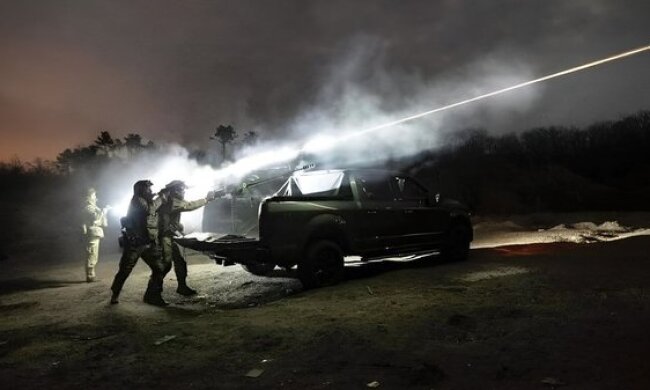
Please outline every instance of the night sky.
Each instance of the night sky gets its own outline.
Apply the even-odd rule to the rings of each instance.
[[[398,105],[400,112],[405,112],[411,98],[425,95],[414,90],[461,76],[454,71],[480,68],[479,64],[518,64],[532,78],[650,43],[650,1],[575,0],[423,1],[305,1],[114,1],[0,1],[0,161],[16,156],[28,161],[37,157],[52,159],[66,147],[90,143],[102,129],[120,137],[133,131],[156,141],[178,142],[189,147],[205,144],[217,124],[232,124],[241,131],[256,130],[267,139],[281,139],[305,112],[337,103],[336,84],[356,84],[368,94],[376,93],[383,106]],[[582,125],[650,109],[650,53],[646,53],[539,86],[538,95],[526,108],[481,117],[481,125],[495,132],[549,125]],[[418,101],[412,107],[434,107],[439,102],[452,102],[439,95],[437,102]],[[470,87],[464,93],[449,94],[449,99],[474,95]]]

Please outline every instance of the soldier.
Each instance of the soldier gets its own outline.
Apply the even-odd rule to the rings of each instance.
[[[98,261],[100,240],[104,237],[103,227],[107,227],[107,221],[106,214],[109,208],[107,207],[100,209],[97,205],[97,201],[96,190],[92,187],[87,190],[85,201],[85,206],[83,210],[83,217],[82,232],[85,238],[86,270],[86,281],[90,283],[96,281],[95,267]]]
[[[214,191],[210,191],[205,198],[193,201],[186,201],[184,198],[186,186],[185,183],[179,180],[173,180],[161,191],[167,194],[167,198],[160,208],[159,213],[159,229],[161,237],[164,271],[165,275],[170,270],[172,262],[178,283],[177,293],[187,296],[195,295],[197,292],[188,286],[186,281],[187,277],[187,265],[185,260],[181,253],[179,245],[173,241],[173,236],[179,236],[183,234],[183,227],[180,221],[180,214],[183,212],[192,211],[204,206],[210,201],[215,199],[218,195]]]
[[[152,273],[144,297],[143,302],[158,306],[167,306],[161,295],[164,275],[161,257],[158,229],[158,209],[165,199],[164,195],[154,196],[151,189],[153,183],[148,180],[140,180],[134,184],[133,189],[134,193],[130,203],[126,217],[122,218],[123,240],[124,247],[118,270],[111,287],[112,292],[111,303],[117,305],[120,293],[126,280],[139,258],[143,259],[151,269]]]

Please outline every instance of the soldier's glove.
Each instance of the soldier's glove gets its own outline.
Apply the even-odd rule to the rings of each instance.
[[[225,195],[225,191],[223,190],[218,190],[216,191],[209,191],[206,197],[207,200],[210,201],[214,200],[217,198],[223,197]]]

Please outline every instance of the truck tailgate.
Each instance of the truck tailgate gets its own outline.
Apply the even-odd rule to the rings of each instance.
[[[199,235],[188,235],[173,239],[181,246],[198,251],[211,253],[210,254],[240,263],[254,262],[258,261],[260,255],[264,250],[261,246],[258,239],[248,237],[231,235],[221,235],[215,234],[203,233]]]

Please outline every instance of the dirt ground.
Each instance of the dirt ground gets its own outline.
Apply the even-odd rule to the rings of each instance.
[[[650,225],[642,214],[630,225],[605,219],[573,220],[566,217],[542,223],[538,220],[476,221],[476,240],[468,262],[445,264],[434,256],[409,262],[395,261],[346,267],[346,280],[338,286],[305,291],[291,273],[279,270],[266,279],[250,275],[238,266],[221,267],[202,255],[188,252],[190,284],[201,292],[194,298],[177,296],[172,272],[166,281],[164,297],[173,304],[166,308],[151,307],[141,302],[148,274],[145,264],[138,264],[127,284],[119,305],[109,305],[109,285],[117,267],[118,254],[103,255],[98,269],[99,283],[84,283],[82,265],[68,262],[8,259],[0,263],[0,389],[76,388],[301,389],[488,389],[532,389],[555,388],[580,389],[645,389],[650,387],[650,339],[647,335],[650,322],[650,237],[642,227]]]

